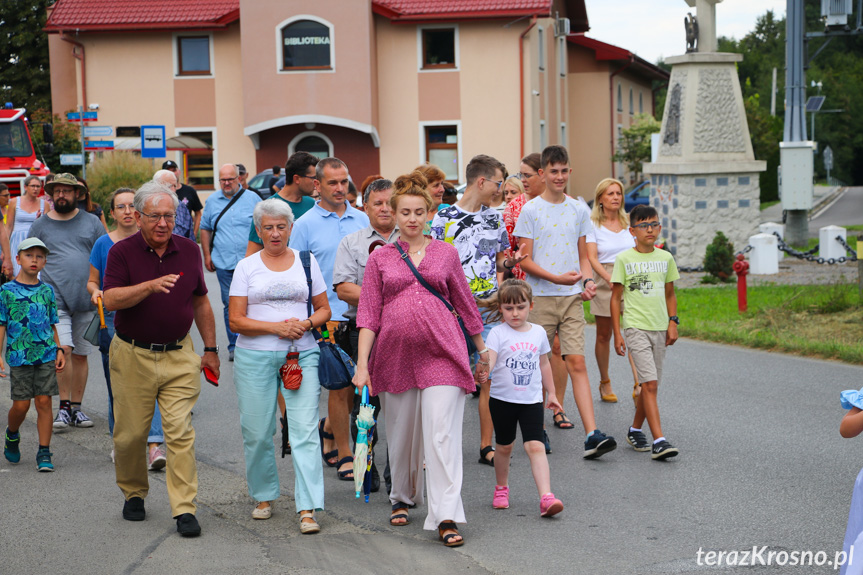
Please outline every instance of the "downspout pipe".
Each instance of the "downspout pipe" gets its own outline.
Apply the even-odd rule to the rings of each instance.
[[[614,117],[616,109],[615,102],[614,86],[613,81],[616,75],[621,73],[634,63],[634,55],[630,53],[630,58],[628,62],[620,68],[612,73],[609,78],[610,112],[611,142],[611,169],[612,177],[616,179],[615,164],[613,158],[615,151],[616,134]]]
[[[524,94],[525,86],[523,52],[524,38],[536,24],[538,16],[534,15],[529,26],[525,30],[519,37],[519,68],[520,90],[520,144],[521,148],[520,157],[525,157],[525,122],[524,118],[525,110],[525,96]]]
[[[60,37],[62,40],[71,44],[81,52],[79,54],[73,47],[72,55],[81,62],[81,88],[83,103],[83,108],[87,109],[86,80],[85,55],[85,50],[84,45],[70,38],[61,32]]]

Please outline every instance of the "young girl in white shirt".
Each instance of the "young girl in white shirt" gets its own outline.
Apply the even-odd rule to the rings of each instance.
[[[563,511],[563,503],[551,492],[549,467],[543,440],[543,388],[548,395],[547,408],[559,411],[563,409],[557,400],[548,355],[550,348],[547,334],[542,327],[528,322],[527,318],[532,307],[532,289],[526,281],[509,279],[503,282],[495,296],[485,302],[485,306],[502,316],[504,322],[492,329],[485,343],[490,352],[489,362],[491,367],[490,409],[497,443],[494,461],[496,480],[493,502],[494,509],[505,509],[509,507],[509,492],[508,481],[510,462],[517,426],[521,428],[522,437],[540,497],[540,515],[548,518]]]

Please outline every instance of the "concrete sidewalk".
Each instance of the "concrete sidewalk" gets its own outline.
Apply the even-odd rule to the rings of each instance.
[[[813,206],[810,211],[810,215],[817,212],[819,208],[828,203],[843,189],[838,186],[833,186],[815,185],[813,191]],[[782,214],[783,210],[781,200],[780,202],[761,211],[761,223],[769,222],[782,223]]]

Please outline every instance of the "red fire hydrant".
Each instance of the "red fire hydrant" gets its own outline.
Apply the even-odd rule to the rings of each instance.
[[[743,254],[737,254],[736,258],[737,260],[733,265],[733,269],[738,277],[738,281],[737,285],[738,289],[738,304],[739,312],[743,312],[747,311],[747,287],[746,276],[748,273],[749,267],[749,263],[744,260]]]

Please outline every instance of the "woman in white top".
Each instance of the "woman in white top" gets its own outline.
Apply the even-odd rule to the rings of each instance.
[[[291,209],[285,202],[265,201],[256,205],[253,214],[255,228],[263,242],[263,250],[240,261],[235,270],[229,294],[229,322],[232,331],[238,333],[234,366],[234,377],[239,407],[249,494],[258,502],[252,513],[253,519],[268,519],[272,513],[272,502],[280,493],[273,440],[276,429],[277,394],[281,392],[285,400],[295,477],[295,501],[302,533],[317,533],[320,529],[313,512],[324,507],[322,460],[319,456],[320,443],[317,429],[320,386],[318,376],[319,348],[310,332],[312,328],[324,326],[331,315],[325,283],[316,259],[311,255],[311,291],[308,284],[299,251],[287,247],[294,217]],[[286,390],[281,384],[279,369],[285,362],[288,349],[293,344],[298,350],[303,382],[297,390]],[[310,290],[313,313],[309,317],[308,304]]]
[[[619,401],[612,390],[608,369],[610,344],[612,333],[612,325],[610,309],[611,289],[611,275],[617,254],[635,246],[634,239],[628,230],[629,220],[624,208],[623,186],[621,182],[612,178],[605,178],[596,187],[594,203],[591,214],[593,229],[586,239],[588,254],[596,279],[596,296],[590,303],[590,311],[595,316],[597,329],[596,335],[595,354],[600,374],[599,391],[602,401],[613,403]]]
[[[36,176],[29,176],[24,179],[21,196],[10,200],[7,210],[7,228],[10,232],[10,246],[12,254],[16,254],[18,244],[27,238],[30,227],[35,220],[47,211],[44,199],[39,198],[42,188],[42,181]],[[13,256],[13,266],[15,276],[20,271],[20,267]]]

